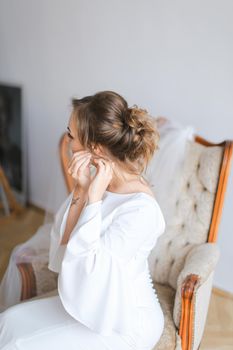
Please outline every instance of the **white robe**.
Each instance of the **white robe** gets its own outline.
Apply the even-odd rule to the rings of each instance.
[[[147,259],[158,238],[165,230],[165,220],[157,201],[149,195],[141,192],[132,194],[119,194],[106,191],[102,200],[85,206],[76,225],[72,231],[68,244],[63,246],[59,244],[63,235],[73,192],[67,198],[58,211],[51,232],[51,241],[49,259],[49,268],[59,273],[58,284],[59,296],[26,302],[11,307],[0,314],[0,348],[5,350],[22,349],[65,349],[63,348],[83,350],[94,349],[126,350],[131,349],[152,349],[161,336],[164,326],[164,316],[156,292],[153,288]]]

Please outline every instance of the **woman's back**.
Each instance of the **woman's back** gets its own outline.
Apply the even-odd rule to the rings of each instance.
[[[164,232],[165,224],[162,213],[156,200],[146,193],[140,192],[125,194],[106,191],[102,200],[86,206],[72,234],[63,257],[59,250],[64,248],[58,247],[58,256],[62,257],[62,265],[55,267],[55,271],[60,272],[58,283],[60,296],[65,308],[74,318],[79,319],[85,324],[94,330],[106,335],[110,334],[113,329],[120,332],[130,331],[132,324],[132,313],[136,312],[137,308],[145,307],[158,308],[158,300],[155,292],[152,287],[151,278],[149,272],[147,258],[156,243],[158,236]],[[69,208],[70,202],[69,200],[64,211],[63,219],[60,223],[61,229],[57,231],[61,238]],[[50,268],[54,270],[51,260]],[[79,297],[75,298],[76,290]]]
[[[127,350],[133,348],[138,350],[142,346],[148,346],[148,350],[152,348],[161,336],[164,326],[164,316],[155,292],[152,285],[148,267],[147,258],[159,235],[164,232],[165,224],[162,213],[156,200],[149,194],[141,192],[125,194],[106,191],[102,200],[88,205],[84,208],[78,221],[71,234],[70,239],[66,247],[60,245],[72,197],[72,192],[67,198],[56,215],[54,224],[51,232],[50,269],[59,272],[58,285],[59,296],[26,302],[9,308],[0,315],[0,348],[12,350],[17,342],[18,349],[39,349],[42,343],[44,350],[54,346],[58,349],[63,349],[67,346],[71,349],[91,346],[96,349]],[[33,314],[33,321],[20,323],[22,319],[30,320]]]

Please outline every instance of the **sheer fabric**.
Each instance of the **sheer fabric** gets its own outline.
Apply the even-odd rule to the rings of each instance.
[[[153,156],[147,168],[143,174],[145,178],[149,183],[154,194],[162,210],[167,226],[171,224],[174,217],[175,201],[180,190],[181,181],[181,176],[187,148],[187,141],[194,141],[195,133],[195,128],[192,126],[183,126],[180,122],[167,120],[167,122],[159,126],[160,140],[159,145],[159,149]]]

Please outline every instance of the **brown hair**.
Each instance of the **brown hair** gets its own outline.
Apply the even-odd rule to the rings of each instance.
[[[139,108],[136,104],[129,108],[127,101],[120,95],[112,91],[102,91],[93,95],[84,97],[80,99],[72,98],[73,114],[77,127],[78,138],[85,149],[92,151],[92,146],[97,144],[104,146],[114,162],[121,161],[130,173],[137,174],[141,174],[154,154],[155,150],[159,148],[158,144],[160,137],[159,133],[156,127],[155,119],[148,114],[147,110]]]

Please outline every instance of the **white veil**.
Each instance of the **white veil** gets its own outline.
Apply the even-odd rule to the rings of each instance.
[[[190,140],[194,140],[195,130],[193,126],[185,126],[178,122],[168,120],[158,127],[160,135],[159,148],[155,153],[143,174],[145,178],[149,183],[154,194],[161,208],[165,219],[166,225],[170,225],[174,217],[173,213],[175,206],[175,201],[179,192],[181,183],[181,177],[183,169],[183,165],[185,157],[187,141]]]
[[[63,175],[61,168],[58,150],[56,149],[50,163],[50,177],[47,184],[47,196],[44,222],[30,239],[24,243],[17,245],[12,252],[7,269],[0,284],[0,311],[20,302],[22,282],[20,274],[16,264],[23,262],[30,263],[43,262],[48,263],[49,256],[50,234],[55,214],[66,199],[68,195]],[[149,183],[162,210],[167,225],[171,222],[174,205],[174,198],[176,198],[176,194],[179,190],[179,181],[182,170],[182,163],[185,155],[186,145],[186,141],[193,139],[195,129],[191,126],[185,127],[177,122],[168,120],[160,126],[158,122],[158,128],[160,135],[159,149],[155,153],[143,175]]]

